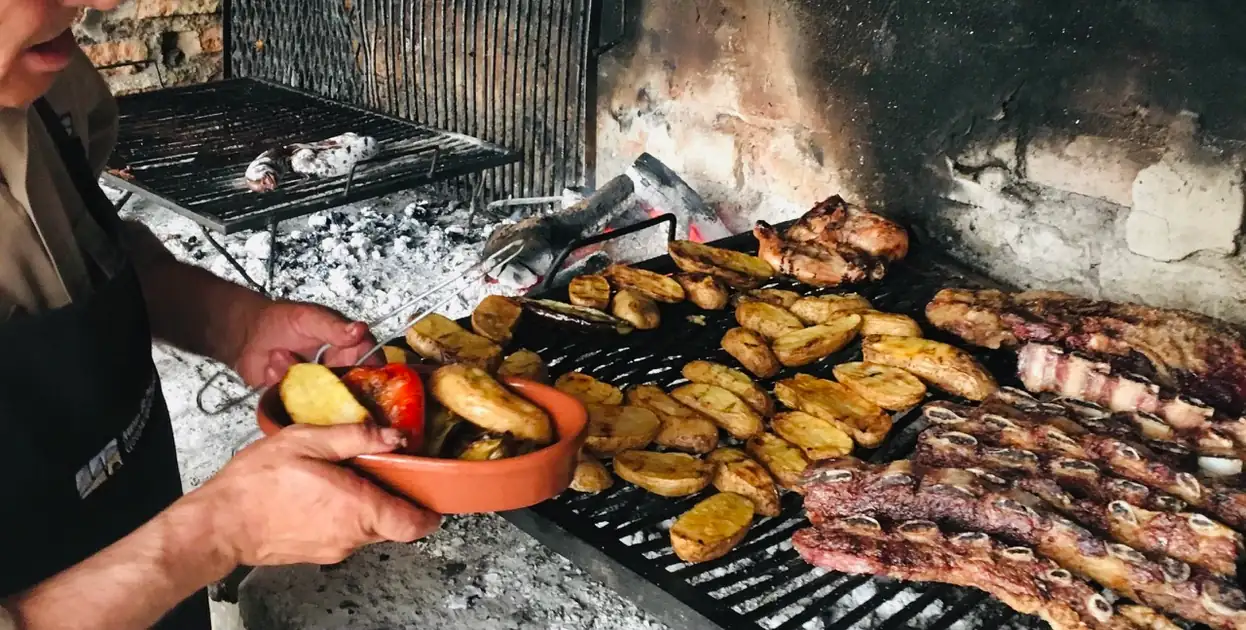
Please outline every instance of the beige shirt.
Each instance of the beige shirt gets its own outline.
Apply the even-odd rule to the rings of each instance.
[[[60,307],[89,295],[92,289],[87,256],[107,262],[111,243],[98,223],[91,218],[35,108],[21,110],[0,108],[0,323],[14,317]],[[101,172],[117,138],[117,107],[106,83],[80,51],[45,96],[54,110],[72,128],[71,136],[84,144],[95,173]]]

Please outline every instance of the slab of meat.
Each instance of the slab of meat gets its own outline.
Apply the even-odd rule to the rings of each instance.
[[[966,469],[978,476],[983,485],[1018,489],[1039,497],[1052,508],[1097,533],[1147,553],[1172,557],[1221,575],[1233,576],[1242,550],[1242,536],[1230,528],[1199,513],[1148,510],[1119,497],[1112,484],[1092,465],[1088,471],[1080,461],[1046,457],[1019,449],[986,447],[971,436],[948,427],[934,426],[921,433],[912,461],[921,467]]]
[[[1013,490],[993,491],[967,470],[946,468],[922,469],[902,460],[883,467],[847,457],[820,462],[806,470],[803,480],[806,512],[815,525],[857,515],[894,521],[927,520],[966,530],[993,535],[1014,543],[1030,545],[1037,552],[1077,575],[1081,575],[1139,603],[1219,629],[1246,630],[1246,596],[1233,583],[1170,557],[1155,562],[1129,546],[1108,542],[1046,507],[1034,496]]]
[[[889,262],[903,258],[908,252],[908,236],[903,227],[881,216],[848,203],[838,196],[833,196],[815,206],[782,234],[764,221],[758,221],[753,231],[759,242],[759,256],[781,273],[813,286],[837,286],[841,284],[882,279]]]
[[[269,192],[277,188],[282,177],[291,172],[314,177],[335,177],[347,175],[358,163],[375,157],[379,152],[379,145],[374,138],[349,132],[311,143],[297,143],[267,150],[249,164],[245,174],[246,185],[254,192]]]

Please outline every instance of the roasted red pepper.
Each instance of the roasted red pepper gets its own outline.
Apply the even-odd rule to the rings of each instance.
[[[346,373],[341,379],[371,412],[378,423],[401,430],[408,436],[407,451],[418,451],[423,443],[425,423],[424,387],[419,373],[405,364],[389,364],[382,367],[356,367]]]

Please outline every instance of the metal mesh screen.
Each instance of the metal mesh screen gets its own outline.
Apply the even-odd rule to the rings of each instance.
[[[233,0],[227,6],[230,76],[262,78],[439,128],[478,137],[522,154],[521,162],[485,174],[486,193],[496,197],[557,195],[564,186],[583,184],[588,130],[587,80],[591,75],[596,0],[303,0],[296,2]]]

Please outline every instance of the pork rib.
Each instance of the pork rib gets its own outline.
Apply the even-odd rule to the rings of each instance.
[[[963,529],[998,536],[1011,542],[1029,545],[1064,568],[1092,580],[1139,603],[1219,629],[1246,630],[1246,594],[1226,580],[1170,557],[1156,563],[1129,546],[1106,542],[1088,530],[1042,506],[1037,497],[1016,491],[995,491],[984,486],[974,474],[960,469],[918,469],[905,459],[887,466],[870,464],[851,457],[824,461],[807,469],[804,476],[805,506],[810,521],[816,525],[847,517],[861,515],[893,521],[928,520]]]
[[[1027,342],[1045,342],[1069,349],[1108,355],[1128,371],[1152,372],[1160,382],[1238,416],[1246,406],[1246,345],[1242,333],[1223,321],[1189,311],[1162,309],[1133,304],[1096,301],[1058,292],[1040,291],[1008,293],[992,290],[943,289],[926,307],[926,316],[933,325],[953,333],[974,344],[991,348],[1015,348]]]
[[[1019,449],[986,447],[971,436],[947,427],[935,426],[921,433],[912,461],[920,466],[936,468],[945,467],[966,469],[978,476],[983,483],[1025,491],[1039,497],[1054,509],[1096,532],[1147,553],[1172,557],[1221,575],[1234,576],[1242,547],[1242,537],[1236,531],[1201,514],[1185,512],[1151,511],[1114,496],[1113,488],[1095,468],[1087,470],[1076,460],[1053,459]]]
[[[977,588],[990,594],[1018,612],[1035,615],[1048,622],[1054,630],[1109,629],[1176,630],[1177,626],[1152,609],[1131,605],[1114,607],[1088,583],[1073,576],[1050,561],[1037,557],[1029,547],[1009,547],[982,533],[946,534],[930,521],[908,521],[886,528],[868,516],[854,516],[795,532],[792,545],[808,563],[822,568],[853,574],[869,574],[906,580],[936,582]]]

